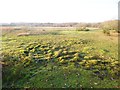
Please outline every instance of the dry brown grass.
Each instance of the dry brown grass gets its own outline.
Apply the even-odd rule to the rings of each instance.
[[[27,36],[31,34],[29,33],[21,33],[17,34],[17,36]]]

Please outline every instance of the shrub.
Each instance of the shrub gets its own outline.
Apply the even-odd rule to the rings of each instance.
[[[79,27],[75,29],[77,30],[75,31],[91,31],[85,27]]]
[[[110,36],[110,30],[104,29],[103,32],[105,34],[109,36]]]

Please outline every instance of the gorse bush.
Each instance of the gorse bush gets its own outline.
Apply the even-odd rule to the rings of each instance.
[[[78,27],[77,26],[76,31],[91,31],[85,27]]]
[[[110,36],[110,30],[104,29],[103,32],[105,34],[109,36]]]

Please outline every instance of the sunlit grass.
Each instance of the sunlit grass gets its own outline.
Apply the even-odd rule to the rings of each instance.
[[[54,87],[63,88],[73,88],[77,87],[81,88],[107,88],[105,87],[111,88],[118,87],[118,83],[119,77],[118,79],[119,72],[118,51],[118,46],[117,37],[109,36],[104,35],[101,30],[91,30],[86,32],[84,31],[77,31],[73,30],[65,31],[59,30],[61,31],[53,31],[49,32],[45,31],[47,33],[42,33],[38,35],[34,34],[29,36],[22,36],[18,37],[17,34],[19,32],[13,32],[7,35],[3,36],[2,41],[2,52],[3,60],[6,64],[8,64],[3,67],[3,87],[18,87],[16,88],[25,87],[38,87],[43,88],[41,87],[48,88]]]

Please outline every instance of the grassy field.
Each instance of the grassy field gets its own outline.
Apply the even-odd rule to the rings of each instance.
[[[17,88],[62,88],[116,88],[120,87],[119,83],[118,82],[120,79],[119,77],[120,73],[118,58],[118,37],[113,35],[114,36],[107,36],[103,34],[102,30],[95,30],[86,31],[64,30],[54,30],[50,29],[52,30],[38,30],[34,31],[30,30],[17,30],[3,31],[2,40],[2,49],[1,47],[3,62],[3,71],[2,69],[3,77],[3,88],[12,88],[10,87]],[[27,32],[31,33],[27,36],[18,36],[19,33],[27,33]]]

